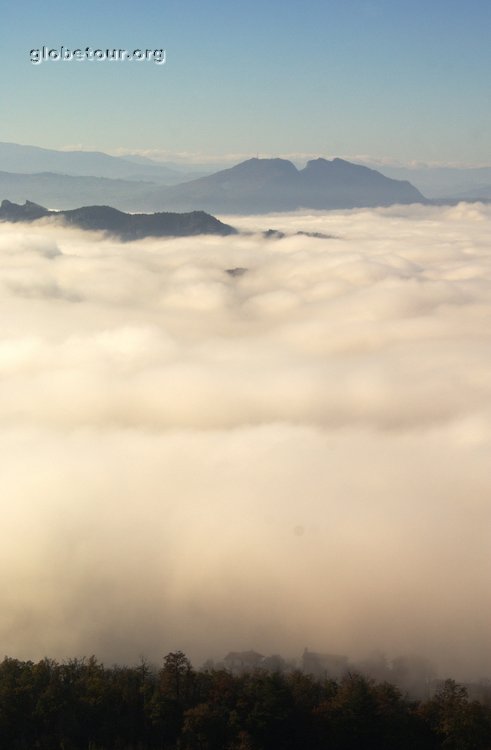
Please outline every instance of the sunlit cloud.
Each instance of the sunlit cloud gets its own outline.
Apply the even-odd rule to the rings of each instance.
[[[0,550],[1,634],[4,652],[21,658],[66,657],[94,652],[103,659],[132,662],[143,652],[153,658],[180,647],[197,663],[241,647],[299,656],[304,647],[358,656],[378,648],[392,655],[417,651],[456,676],[491,674],[489,575],[491,404],[491,254],[489,250],[490,208],[477,203],[452,207],[409,206],[370,210],[220,218],[251,233],[236,236],[148,240],[123,244],[102,236],[49,225],[1,225],[0,439],[3,543]],[[259,233],[270,226],[288,233],[284,240],[267,240]],[[331,234],[332,240],[296,235],[297,231]],[[238,276],[226,272],[233,268],[248,269]]]

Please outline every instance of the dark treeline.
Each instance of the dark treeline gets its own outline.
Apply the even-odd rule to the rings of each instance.
[[[437,748],[488,750],[491,746],[491,705],[470,700],[465,687],[450,680],[444,682],[430,699],[417,701],[404,696],[393,684],[376,682],[359,674],[349,673],[339,680],[318,679],[299,671],[285,673],[263,670],[234,674],[222,669],[196,671],[182,652],[168,654],[161,669],[153,669],[144,660],[136,667],[106,667],[94,658],[58,663],[47,658],[37,663],[7,658],[0,664],[0,747],[9,750],[274,750],[423,750]]]

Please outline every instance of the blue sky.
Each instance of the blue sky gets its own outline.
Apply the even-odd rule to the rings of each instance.
[[[377,159],[491,164],[491,2],[487,0],[433,0],[406,2],[397,0],[315,0],[305,3],[286,1],[160,0],[74,3],[25,1],[4,7],[0,35],[0,140],[57,148],[73,146],[110,151],[120,149],[195,156],[320,154],[327,156],[368,156]],[[168,62],[46,62],[32,66],[28,50],[43,47],[166,48]]]

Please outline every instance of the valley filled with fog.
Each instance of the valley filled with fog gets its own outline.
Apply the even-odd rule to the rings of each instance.
[[[491,206],[462,204],[452,207],[410,206],[320,213],[219,218],[249,234],[119,242],[99,234],[59,227],[46,220],[30,225],[1,224],[0,466],[4,504],[0,553],[0,636],[4,653],[21,658],[66,658],[93,653],[107,662],[133,663],[142,655],[155,659],[181,648],[196,665],[234,649],[299,656],[305,648],[359,658],[378,649],[392,656],[417,653],[433,661],[440,674],[468,679],[491,675],[489,640],[491,396]],[[283,239],[267,239],[260,233],[271,227],[287,234]],[[298,231],[331,235],[330,239],[296,235]]]

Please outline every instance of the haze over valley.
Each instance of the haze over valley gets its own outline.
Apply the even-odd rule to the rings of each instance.
[[[359,657],[379,648],[390,656],[416,653],[431,659],[440,673],[472,678],[490,674],[488,568],[490,411],[489,350],[490,259],[488,241],[491,213],[487,206],[462,204],[456,207],[411,206],[374,209],[221,218],[241,231],[238,235],[151,239],[122,243],[99,234],[41,223],[0,225],[2,334],[1,465],[4,496],[9,498],[3,522],[0,630],[4,651],[22,658],[69,657],[93,652],[108,661],[134,662],[142,652],[153,659],[180,647],[196,664],[236,648],[296,657],[306,648]],[[287,234],[283,239],[267,240],[262,233],[270,225]]]

